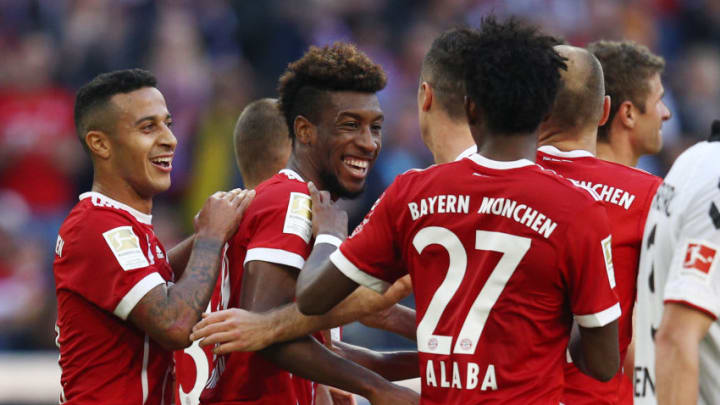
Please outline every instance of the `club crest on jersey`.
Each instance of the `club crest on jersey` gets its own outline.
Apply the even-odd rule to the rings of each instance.
[[[132,270],[149,266],[150,264],[140,248],[139,239],[133,231],[131,226],[121,226],[102,233],[104,238],[120,265],[125,271]]]
[[[686,248],[682,266],[682,272],[685,274],[690,274],[704,279],[708,279],[715,266],[715,260],[718,250],[716,247],[704,241],[690,240],[688,243]]]
[[[307,194],[296,192],[291,192],[288,207],[283,228],[283,233],[294,234],[301,237],[308,244],[312,234],[312,204],[311,197]]]

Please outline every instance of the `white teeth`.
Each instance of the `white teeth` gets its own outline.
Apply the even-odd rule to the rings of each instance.
[[[172,161],[172,157],[159,157],[161,158],[157,158],[151,159],[151,161],[152,163],[162,165],[170,165]]]
[[[346,164],[357,167],[363,169],[367,169],[369,165],[369,162],[365,160],[362,160],[350,158],[345,158],[344,161]]]

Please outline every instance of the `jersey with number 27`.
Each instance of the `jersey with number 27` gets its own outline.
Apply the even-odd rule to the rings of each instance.
[[[412,170],[398,177],[379,200],[363,222],[330,258],[337,268],[353,280],[381,292],[407,272],[411,275],[417,307],[417,337],[422,383],[422,404],[491,404],[524,403],[557,405],[562,394],[564,360],[573,318],[583,327],[601,327],[619,318],[620,310],[617,298],[610,285],[603,252],[603,240],[609,237],[608,219],[603,207],[585,190],[527,160],[500,163],[475,154],[468,158],[423,170]]]

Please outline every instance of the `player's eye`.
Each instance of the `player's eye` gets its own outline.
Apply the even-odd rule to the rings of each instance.
[[[153,123],[148,123],[150,124],[143,125],[141,128],[142,131],[145,132],[150,132],[155,128],[155,124]]]
[[[342,123],[340,126],[344,128],[355,129],[359,127],[359,123],[355,121],[349,121]]]

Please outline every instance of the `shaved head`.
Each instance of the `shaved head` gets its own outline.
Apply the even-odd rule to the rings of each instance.
[[[286,165],[292,148],[291,141],[285,119],[279,108],[278,99],[264,98],[253,102],[247,105],[238,118],[233,135],[236,160],[246,188],[253,188],[265,180],[271,177]]]
[[[585,49],[567,45],[556,45],[555,49],[562,57],[566,58],[567,70],[561,70],[561,85],[554,102],[547,124],[559,130],[567,130],[587,128],[589,126],[597,126],[603,114],[603,105],[605,92],[604,85],[603,71],[600,63],[594,55]]]

